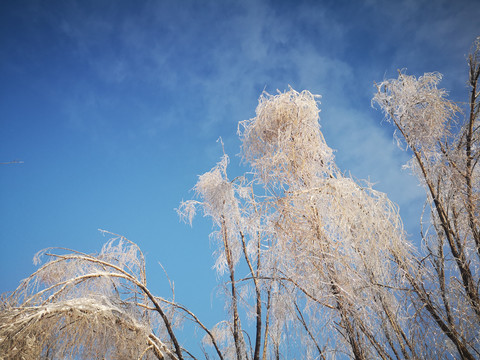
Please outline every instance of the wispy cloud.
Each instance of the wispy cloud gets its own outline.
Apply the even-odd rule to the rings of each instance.
[[[226,2],[207,1],[197,2],[153,1],[135,5],[106,3],[93,9],[81,2],[66,2],[54,11],[46,7],[35,7],[35,16],[50,25],[60,50],[68,54],[63,65],[78,68],[77,81],[59,85],[57,92],[59,105],[72,125],[96,138],[111,134],[141,139],[160,136],[186,136],[187,132],[175,135],[173,131],[190,131],[195,135],[198,146],[206,147],[221,135],[226,142],[234,142],[236,122],[253,116],[258,97],[263,89],[273,92],[286,89],[289,84],[298,90],[307,89],[322,96],[322,125],[341,162],[357,176],[369,176],[394,195],[406,208],[410,201],[417,201],[420,193],[411,180],[399,168],[405,157],[394,148],[391,131],[380,128],[381,114],[370,110],[370,98],[374,90],[372,83],[385,75],[393,77],[397,67],[408,67],[415,71],[430,71],[442,69],[453,74],[456,80],[447,84],[459,84],[459,70],[454,67],[462,56],[476,25],[478,10],[473,9],[471,2],[459,1],[456,6],[447,1],[435,5],[427,1],[404,1],[395,3],[372,0],[348,5],[303,1],[296,4],[264,1]]]

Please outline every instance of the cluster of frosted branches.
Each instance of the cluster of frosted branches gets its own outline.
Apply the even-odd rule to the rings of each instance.
[[[9,358],[21,357],[31,359],[44,357],[49,358],[59,358],[70,356],[91,359],[107,357],[112,358],[138,358],[142,352],[146,351],[145,358],[152,358],[154,352],[147,354],[147,350],[150,346],[149,340],[150,330],[144,323],[138,321],[136,316],[121,304],[117,304],[107,297],[89,297],[69,299],[31,307],[13,306],[2,311],[1,320],[1,349],[3,354],[7,354]]]
[[[400,133],[398,139],[404,138],[408,145],[424,152],[427,158],[432,157],[432,160],[436,160],[437,141],[449,136],[448,128],[458,109],[456,104],[446,99],[447,93],[444,89],[436,88],[443,76],[439,73],[427,73],[417,79],[416,77],[400,72],[398,79],[384,81],[377,85],[378,91],[374,98],[374,102],[379,103],[387,115],[386,119],[395,123]]]
[[[239,134],[242,141],[242,150],[244,159],[251,163],[252,167],[256,170],[258,178],[265,184],[274,184],[289,182],[291,186],[300,183],[304,185],[325,173],[330,173],[333,160],[333,153],[326,143],[320,130],[317,100],[320,96],[304,91],[300,93],[290,88],[287,92],[272,95],[265,93],[260,97],[256,112],[256,118],[239,122]]]

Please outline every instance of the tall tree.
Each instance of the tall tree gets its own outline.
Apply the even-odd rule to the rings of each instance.
[[[466,106],[446,100],[446,91],[437,87],[442,77],[440,73],[428,73],[417,79],[402,72],[397,79],[385,81],[378,85],[378,91],[373,100],[382,108],[388,121],[395,125],[399,136],[412,152],[412,158],[408,165],[418,177],[425,188],[428,198],[427,203],[430,213],[425,222],[426,228],[422,233],[422,241],[425,249],[420,266],[422,270],[421,276],[407,276],[414,294],[412,302],[416,309],[415,317],[428,324],[427,330],[435,347],[446,354],[458,354],[461,358],[472,359],[480,357],[480,297],[479,293],[480,277],[480,225],[479,220],[480,180],[478,164],[480,155],[479,138],[479,115],[480,107],[478,82],[480,71],[480,38],[476,39],[468,59],[470,95]]]

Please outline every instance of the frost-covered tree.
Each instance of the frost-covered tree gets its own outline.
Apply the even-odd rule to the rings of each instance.
[[[251,174],[230,181],[227,174],[228,157],[224,156],[219,164],[200,177],[195,189],[201,199],[184,202],[180,210],[181,215],[190,220],[199,205],[206,215],[211,217],[218,229],[212,234],[218,241],[216,269],[220,275],[228,274],[225,285],[230,290],[227,296],[231,310],[231,319],[221,323],[222,339],[229,338],[223,350],[232,358],[279,358],[281,354],[304,358],[331,358],[343,353],[361,359],[398,357],[402,358],[415,357],[418,334],[409,329],[407,310],[404,306],[405,295],[402,289],[408,284],[404,273],[413,271],[415,260],[413,249],[406,238],[397,208],[385,195],[374,190],[367,183],[361,184],[344,175],[335,165],[333,152],[325,142],[319,126],[318,98],[307,91],[300,92],[291,89],[276,95],[263,94],[260,99],[255,118],[239,123],[243,159],[252,166]],[[238,315],[240,304],[247,304],[246,310],[256,322],[254,350],[246,349],[246,343]],[[250,285],[255,291],[255,308],[249,306],[249,291],[242,289]],[[235,276],[243,258],[248,275],[240,279]]]
[[[478,165],[480,154],[479,140],[480,130],[479,113],[480,38],[476,39],[468,59],[469,73],[468,84],[470,88],[469,100],[464,104],[456,104],[446,99],[446,91],[437,87],[442,75],[437,73],[426,73],[418,79],[400,72],[398,79],[384,81],[378,85],[378,91],[373,100],[384,112],[387,120],[396,125],[399,141],[407,146],[412,153],[412,158],[408,165],[419,178],[427,193],[427,205],[430,211],[428,218],[423,220],[425,227],[422,233],[423,251],[417,275],[408,275],[408,281],[412,290],[411,304],[415,309],[414,316],[421,322],[439,356],[449,355],[466,359],[480,358],[480,219],[480,171]]]
[[[228,311],[225,320],[209,329],[190,311],[174,300],[154,296],[147,287],[143,254],[135,244],[118,236],[108,242],[99,254],[92,255],[59,249],[42,251],[36,258],[48,260],[11,294],[3,298],[0,311],[0,354],[6,358],[136,358],[181,359],[194,356],[177,340],[176,326],[181,318],[188,318],[204,331],[205,358],[234,359],[371,359],[478,358],[480,354],[480,251],[478,141],[479,91],[478,87],[480,40],[476,40],[469,61],[470,97],[465,116],[459,116],[462,105],[446,100],[446,91],[437,88],[441,75],[434,73],[417,78],[400,72],[398,79],[381,82],[373,101],[381,107],[389,121],[395,124],[399,141],[405,143],[413,155],[408,165],[419,177],[427,192],[430,214],[422,219],[422,246],[417,249],[406,236],[397,206],[368,183],[354,180],[336,166],[332,150],[326,143],[319,124],[319,98],[307,91],[299,92],[292,89],[273,95],[262,93],[254,118],[240,122],[238,131],[242,145],[241,153],[248,172],[230,179],[227,172],[229,157],[225,154],[211,170],[200,176],[195,186],[196,198],[181,203],[178,212],[182,219],[191,223],[198,209],[214,223],[215,269],[221,279]]]
[[[137,245],[120,236],[116,236],[105,244],[100,253],[95,255],[61,249],[45,249],[35,256],[35,263],[40,266],[38,270],[22,282],[14,292],[2,300],[0,316],[0,359],[54,359],[72,357],[91,359],[103,358],[130,359],[139,358],[150,359],[154,358],[163,359],[167,356],[181,359],[182,350],[173,331],[175,319],[174,307],[166,300],[153,296],[147,288],[144,257]]]

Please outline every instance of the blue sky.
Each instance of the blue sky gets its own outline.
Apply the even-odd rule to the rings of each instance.
[[[92,253],[101,248],[104,239],[97,229],[104,229],[124,235],[139,244],[146,254],[151,289],[155,294],[168,296],[168,287],[158,262],[162,263],[175,283],[176,297],[210,326],[222,318],[221,303],[215,299],[217,283],[208,236],[212,225],[198,217],[192,228],[180,222],[174,210],[182,199],[189,199],[198,175],[209,170],[223,153],[216,140],[221,137],[231,158],[230,177],[248,170],[239,166],[237,122],[253,117],[260,93],[289,87],[322,95],[321,126],[328,144],[335,149],[338,166],[358,178],[367,178],[399,205],[406,227],[415,242],[418,237],[418,219],[424,199],[415,179],[400,168],[409,156],[396,147],[389,124],[382,123],[382,114],[370,106],[375,81],[396,76],[398,68],[418,76],[434,70],[445,74],[442,84],[456,101],[466,100],[466,55],[475,37],[479,35],[480,6],[474,1],[262,1],[105,1],[0,1],[0,162],[20,159],[24,164],[0,165],[0,292],[13,290],[21,279],[33,271],[32,257],[39,249],[58,245]]]

